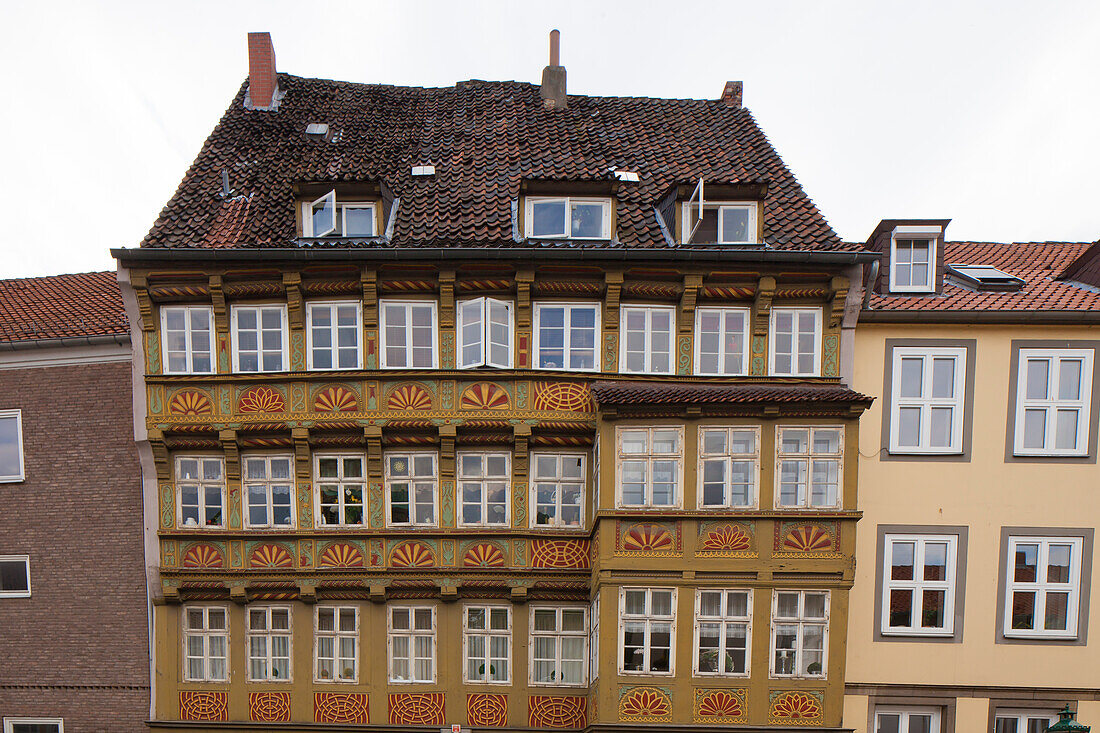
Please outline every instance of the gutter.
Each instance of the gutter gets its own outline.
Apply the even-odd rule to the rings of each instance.
[[[1054,324],[1063,325],[1100,325],[1100,310],[1094,311],[973,311],[899,310],[877,310],[865,309],[860,312],[859,323],[966,324],[995,324],[1018,325]]]
[[[106,345],[130,345],[129,332],[123,334],[36,339],[17,341],[8,341],[0,342],[0,351],[12,351],[66,347]]]

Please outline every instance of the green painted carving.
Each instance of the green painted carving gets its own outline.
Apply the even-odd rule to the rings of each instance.
[[[380,538],[370,540],[370,555],[369,562],[371,566],[375,567],[384,565],[385,557],[384,541]]]
[[[691,373],[691,337],[688,335],[680,335],[678,338],[678,344],[677,373],[681,375],[686,375]]]
[[[145,339],[147,370],[147,374],[161,374],[161,359],[159,349],[159,338],[157,332],[144,332]]]
[[[379,386],[377,382],[372,381],[364,383],[365,393],[367,396],[367,410],[376,410],[378,407],[378,398],[377,398]]]
[[[177,552],[177,543],[173,540],[165,540],[162,542],[161,557],[161,564],[166,567],[175,567],[178,565]]]
[[[605,335],[605,343],[604,366],[603,371],[608,372],[613,372],[617,371],[618,342],[618,333],[609,333]]]
[[[766,375],[766,361],[765,357],[766,349],[766,338],[762,335],[757,335],[752,338],[752,348],[751,375]]]
[[[378,367],[377,346],[378,341],[376,329],[366,329],[365,342],[366,347],[365,352],[364,365],[366,369],[375,369]]]
[[[527,382],[517,382],[515,385],[515,403],[517,409],[527,409],[528,405],[529,383]]]
[[[174,494],[171,484],[163,484],[160,488],[161,517],[162,527],[167,528],[174,528],[175,509]]]
[[[227,385],[223,385],[218,388],[219,395],[218,400],[220,407],[220,413],[224,415],[230,415],[233,413],[232,396],[231,387]]]
[[[515,483],[513,486],[513,503],[514,507],[513,516],[513,527],[525,527],[527,523],[527,509],[526,505],[527,499],[526,483]]]
[[[823,338],[823,356],[822,375],[828,377],[835,377],[839,375],[839,337],[835,334],[826,334]]]
[[[383,491],[383,484],[380,482],[371,482],[369,485],[369,521],[370,527],[378,529],[383,527],[383,510],[384,506]]]
[[[455,544],[454,540],[444,540],[442,543],[442,565],[454,566],[455,562]]]
[[[513,561],[516,566],[527,566],[527,540],[521,539],[513,541]]]
[[[163,401],[163,388],[157,386],[149,387],[149,410],[150,414],[160,414],[164,412]]]
[[[290,341],[291,371],[305,371],[305,366],[304,333],[299,330],[292,330]]]
[[[455,338],[453,333],[443,332],[441,339],[441,367],[445,369],[451,369],[455,368]]]
[[[217,347],[218,369],[219,373],[227,373],[230,371],[229,364],[229,351],[228,338],[223,334],[219,334],[217,341]]]
[[[240,492],[238,488],[234,487],[229,492],[229,511],[230,529],[240,530],[242,526],[241,517],[240,496]]]
[[[231,555],[231,563],[233,568],[243,568],[243,543],[240,541],[230,541]]]
[[[441,381],[438,387],[438,391],[441,409],[446,410],[454,410],[455,381],[451,380]]]
[[[441,524],[445,527],[455,527],[455,485],[454,481],[442,481],[441,498]]]
[[[299,524],[303,528],[309,528],[313,526],[312,507],[312,492],[310,483],[307,482],[298,484]]]
[[[299,568],[312,568],[314,563],[313,559],[314,553],[314,544],[313,540],[301,540],[298,544],[298,564]]]
[[[291,387],[291,411],[296,412],[302,412],[306,411],[306,386],[302,383],[294,383]]]

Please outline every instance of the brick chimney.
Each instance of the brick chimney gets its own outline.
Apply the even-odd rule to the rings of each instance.
[[[727,106],[735,108],[742,108],[743,82],[739,81],[727,81],[723,90],[721,97],[721,101]]]
[[[270,33],[266,32],[249,32],[248,36],[249,82],[245,100],[245,107],[249,109],[264,110],[272,110],[276,108],[281,96],[279,92],[274,51]]]
[[[559,62],[559,48],[560,32],[555,29],[550,32],[550,52],[549,65],[544,68],[542,76],[541,95],[546,107],[552,109],[563,109],[567,107],[566,79],[566,69]]]

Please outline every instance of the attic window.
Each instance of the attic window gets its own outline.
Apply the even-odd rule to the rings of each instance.
[[[890,291],[895,292],[930,292],[936,290],[936,282],[937,240],[942,234],[942,228],[923,226],[896,226],[891,236],[890,271]]]
[[[605,198],[553,197],[527,197],[525,209],[526,236],[532,238],[606,239],[610,239],[611,219],[610,199]]]
[[[314,200],[303,203],[302,220],[303,237],[376,237],[376,203],[368,201],[338,201],[335,189]]]
[[[757,244],[759,240],[758,233],[758,219],[759,205],[758,201],[706,200],[704,183],[701,178],[688,200],[682,203],[683,244]]]
[[[947,272],[963,284],[984,291],[1017,291],[1026,283],[1023,279],[1002,271],[995,267],[988,265],[973,265],[956,263],[947,265]]]

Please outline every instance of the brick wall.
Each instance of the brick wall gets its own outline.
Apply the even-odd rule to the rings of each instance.
[[[0,371],[0,409],[22,409],[26,480],[21,483],[0,483],[0,554],[30,554],[32,597],[25,599],[0,599],[0,716],[35,716],[64,717],[66,733],[143,730],[148,711],[147,637],[140,469],[133,439],[130,367],[128,362]]]

